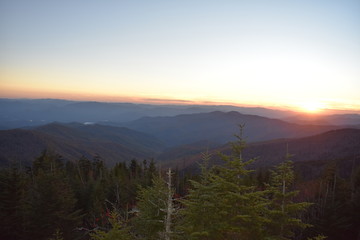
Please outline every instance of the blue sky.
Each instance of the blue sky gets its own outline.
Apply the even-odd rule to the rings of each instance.
[[[179,99],[200,102],[229,102],[233,103],[275,106],[298,106],[315,103],[331,108],[360,108],[360,1],[50,1],[36,1],[0,0],[0,97],[51,97],[95,100],[160,99]]]

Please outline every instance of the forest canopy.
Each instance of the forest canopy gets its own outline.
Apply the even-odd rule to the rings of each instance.
[[[64,161],[60,156],[47,151],[33,161],[31,167],[22,167],[16,164],[0,170],[0,239],[45,239],[173,239],[326,239],[355,239],[358,233],[360,202],[360,171],[354,169],[350,178],[346,179],[338,175],[336,163],[329,164],[320,177],[306,181],[295,169],[290,154],[285,153],[283,163],[268,169],[252,169],[248,166],[257,159],[243,159],[242,153],[246,145],[240,134],[237,141],[233,143],[231,154],[220,154],[221,164],[214,164],[210,154],[204,152],[203,161],[199,164],[200,174],[194,174],[156,167],[154,159],[141,161],[133,159],[128,163],[118,163],[113,167],[107,167],[100,156],[95,156],[92,160],[83,157],[75,161]]]

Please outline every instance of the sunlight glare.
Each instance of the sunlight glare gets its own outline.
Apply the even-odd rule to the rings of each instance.
[[[317,101],[308,101],[301,104],[301,109],[304,111],[311,113],[315,113],[319,112],[325,108],[325,104],[322,103]]]

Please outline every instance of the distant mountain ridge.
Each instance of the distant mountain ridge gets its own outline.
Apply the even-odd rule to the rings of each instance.
[[[17,129],[0,131],[0,160],[1,166],[11,161],[23,162],[25,164],[30,162],[40,155],[45,149],[60,155],[68,160],[75,160],[83,156],[90,158],[98,155],[107,161],[107,164],[112,165],[120,161],[128,161],[134,158],[140,159],[154,157],[163,149],[163,144],[154,137],[128,129],[108,126],[94,125],[86,125],[74,123],[70,124],[65,124],[54,123],[31,129]]]
[[[291,160],[297,163],[314,162],[318,162],[323,165],[333,160],[338,160],[355,161],[354,164],[360,165],[360,129],[349,129],[341,129],[333,130],[312,136],[292,139],[279,139],[263,142],[258,142],[247,145],[243,153],[243,157],[245,161],[256,158],[253,167],[270,167],[280,163],[285,160],[285,156],[287,152],[292,155]],[[197,162],[201,162],[201,152],[205,152],[206,148],[200,147],[197,149],[193,149],[193,154],[189,155],[186,151],[181,151],[181,148],[176,149],[163,153],[168,159],[173,159],[169,162],[166,162],[166,159],[163,159],[163,166],[176,166],[180,169],[194,169],[198,168]],[[232,148],[228,145],[223,145],[225,146],[213,148],[209,150],[216,162],[220,162],[218,155],[219,152],[230,154]],[[162,159],[162,155],[158,156]]]
[[[252,115],[248,115],[233,111],[231,112],[224,112],[216,111],[208,113],[186,114],[180,115],[173,117],[146,117],[130,122],[122,124],[121,125],[138,131],[147,133],[156,137],[166,143],[170,147],[206,140],[218,144],[222,144],[232,140],[233,135],[237,133],[240,125],[244,125],[244,137],[249,142],[263,141],[280,138],[289,138],[309,136],[324,132],[342,127],[337,126],[303,125],[290,123],[277,119],[273,119]]]
[[[157,105],[145,104],[123,103],[91,102],[50,99],[0,99],[0,126],[4,129],[9,129],[28,126],[34,126],[47,124],[55,121],[60,122],[98,122],[105,125],[109,122],[113,122],[117,123],[135,120],[147,116],[175,116],[181,114],[190,114],[217,111],[238,111],[249,114],[253,114],[276,118],[283,118],[292,116],[294,113],[290,111],[286,111],[256,107],[240,107],[228,105]]]
[[[133,158],[142,159],[153,158],[165,165],[177,166],[181,168],[196,167],[195,162],[199,161],[201,152],[209,151],[216,152],[220,151],[225,153],[230,151],[228,146],[221,147],[225,142],[220,143],[215,141],[203,140],[196,142],[191,142],[166,149],[164,142],[148,134],[122,127],[103,126],[96,124],[89,124],[71,123],[67,124],[54,123],[28,129],[17,129],[0,131],[0,165],[5,165],[12,161],[21,162],[26,165],[40,155],[42,151],[46,149],[62,156],[68,160],[78,160],[82,155],[90,159],[97,155],[103,158],[107,164],[112,165],[120,161],[128,161]],[[244,152],[244,158],[258,157],[256,164],[261,167],[276,164],[283,160],[287,148],[290,153],[295,154],[293,161],[308,161],[346,157],[360,151],[360,129],[337,129],[313,136],[271,140],[263,142],[248,143],[248,147]],[[277,125],[271,120],[255,117],[260,125],[255,124],[251,127],[263,132],[261,127],[265,120],[269,122],[263,128],[277,130],[278,127],[283,127],[283,122],[279,120],[274,121]],[[219,116],[221,121],[225,117],[229,117],[239,116],[239,113],[226,113],[217,112],[209,114]],[[298,134],[299,126],[301,131],[304,127],[290,124],[285,126],[295,127],[295,131],[286,129],[285,133],[290,135],[294,133]],[[326,130],[323,128],[314,128],[310,127],[308,133]],[[204,139],[208,136],[205,127],[200,138]],[[201,114],[196,117],[197,121],[208,114]],[[195,135],[197,126],[190,129]],[[229,140],[234,140],[233,134],[230,134]],[[240,116],[247,117],[255,122],[252,116]],[[215,125],[206,124],[207,128]],[[182,131],[187,126],[182,126]],[[234,129],[238,130],[236,124]]]
[[[112,164],[119,161],[126,161],[132,158],[154,158],[165,162],[171,160],[177,161],[181,157],[192,156],[200,151],[221,146],[234,139],[233,135],[239,131],[238,125],[244,125],[244,138],[249,144],[267,141],[274,143],[274,139],[287,139],[307,137],[337,129],[343,128],[359,121],[360,115],[356,114],[345,114],[326,116],[314,116],[296,115],[290,111],[283,111],[261,108],[252,108],[229,106],[186,105],[158,105],[123,103],[82,102],[51,99],[34,100],[8,99],[0,99],[0,126],[6,130],[0,131],[0,163],[5,163],[12,160],[29,161],[39,156],[44,149],[49,149],[61,155],[66,159],[77,159],[83,155],[90,158],[98,154]],[[344,123],[346,126],[326,124],[331,122]],[[20,126],[27,126],[22,129],[8,129]],[[360,129],[360,123],[351,127]],[[294,123],[285,121],[278,118],[289,119]],[[259,116],[261,114],[274,117]],[[249,114],[244,113],[255,113],[259,115]]]
[[[336,125],[349,126],[360,125],[360,114],[339,114],[327,115],[319,114],[321,115],[311,114],[297,114],[292,116],[281,119],[288,122],[289,122],[301,124],[306,124],[327,125]]]
[[[276,119],[281,119],[289,122],[302,124],[333,125],[360,125],[360,114],[345,114],[345,112],[339,112],[340,114],[329,115],[317,114],[304,114],[288,110],[283,110],[260,107],[244,107],[228,105],[197,105],[193,104],[185,105],[173,105],[169,104],[161,105],[150,104],[120,103],[99,102],[91,101],[77,101],[53,99],[0,99],[0,129],[4,130],[29,126],[37,126],[47,124],[53,122],[63,122],[67,123],[72,122],[93,122],[105,125],[115,125],[119,123],[133,121],[143,117],[171,117],[183,114],[207,113],[217,111],[227,112],[232,111],[236,111],[244,114],[261,116]]]

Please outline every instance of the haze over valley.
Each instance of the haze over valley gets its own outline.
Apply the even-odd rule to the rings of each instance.
[[[215,149],[235,140],[234,136],[239,130],[239,125],[243,125],[243,138],[248,143],[280,141],[276,139],[284,139],[282,148],[277,147],[274,156],[285,155],[285,142],[291,142],[295,139],[322,134],[337,129],[353,129],[354,133],[360,126],[360,114],[343,114],[321,115],[309,119],[309,115],[303,113],[265,108],[238,107],[229,105],[161,105],[122,103],[88,102],[47,99],[32,100],[18,99],[0,99],[0,105],[3,111],[0,117],[0,126],[4,129],[0,132],[1,164],[6,165],[14,161],[19,161],[23,164],[29,164],[45,150],[61,155],[64,159],[74,161],[81,157],[93,158],[98,155],[103,158],[109,166],[121,162],[127,162],[133,159],[148,159],[152,158],[157,162],[175,162],[174,167],[179,164],[179,156],[170,154],[176,149],[182,149],[184,155],[191,159],[201,151]],[[307,152],[315,151],[318,147],[304,149]],[[186,146],[194,146],[193,150],[186,151]],[[339,140],[339,144],[346,144],[346,141]],[[183,157],[181,161],[187,161],[187,157]],[[267,162],[264,158],[260,162]],[[256,154],[248,157],[257,157]]]
[[[0,0],[0,239],[27,240],[225,240],[341,240],[360,239],[360,0],[319,0],[187,1],[84,1]]]

